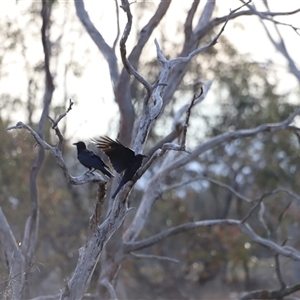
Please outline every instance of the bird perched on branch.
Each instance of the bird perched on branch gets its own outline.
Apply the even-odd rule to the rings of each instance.
[[[119,173],[125,171],[123,176],[116,190],[112,196],[114,199],[118,193],[121,189],[127,182],[132,180],[133,177],[141,166],[143,158],[148,156],[140,154],[136,154],[132,149],[128,148],[123,145],[117,140],[115,141],[110,138],[106,136],[105,136],[93,141],[99,149],[100,148],[109,158],[114,169]]]
[[[92,151],[87,149],[85,143],[81,141],[74,143],[72,144],[77,146],[77,157],[80,163],[84,166],[90,170],[86,171],[89,172],[93,173],[96,169],[100,170],[103,174],[110,178],[114,177],[110,172],[110,170],[108,166],[103,162],[103,160]]]

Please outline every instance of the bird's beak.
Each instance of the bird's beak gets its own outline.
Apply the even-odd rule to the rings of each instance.
[[[77,145],[79,143],[73,143],[73,145]]]

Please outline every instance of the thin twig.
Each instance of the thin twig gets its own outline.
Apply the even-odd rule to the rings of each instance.
[[[192,29],[193,24],[193,20],[199,4],[201,2],[198,0],[197,1],[193,1],[192,5],[189,11],[188,12],[184,26],[184,31],[186,38],[187,39],[193,32],[193,27]]]
[[[115,51],[107,44],[105,40],[101,34],[91,21],[89,16],[85,8],[84,1],[82,0],[74,0],[75,7],[76,9],[76,13],[82,24],[91,38],[94,42],[103,55],[108,64],[113,88],[115,90],[118,84],[120,75],[117,62],[118,60],[116,56]]]
[[[21,272],[11,277],[10,277],[7,279],[1,282],[0,281],[0,285],[2,285],[8,282],[21,275],[22,274],[24,274],[36,264],[34,263],[30,263],[32,264],[25,268],[22,272]]]
[[[249,9],[255,14],[257,15],[262,19],[273,22],[275,25],[279,25],[286,26],[292,28],[295,32],[296,34],[300,35],[300,28],[292,25],[293,24],[290,24],[278,21],[273,18],[268,16],[267,14],[263,12],[259,12],[255,7],[244,2],[246,1],[242,0],[240,1],[245,4],[246,4]],[[293,12],[296,13],[300,11],[300,9],[298,9]],[[268,6],[267,4],[267,9],[269,9]]]
[[[292,197],[300,201],[300,196],[289,190],[285,188],[279,187],[281,188],[277,188],[271,191],[265,192],[260,196],[256,199],[254,200],[255,204],[249,211],[246,215],[241,221],[243,223],[247,221],[253,212],[261,203],[264,198],[274,195],[278,193],[286,193]]]
[[[151,94],[152,89],[152,85],[140,74],[137,71],[131,64],[127,58],[126,53],[127,55],[126,44],[127,40],[131,30],[132,24],[132,16],[129,3],[128,0],[121,0],[122,4],[121,7],[125,12],[127,16],[127,23],[120,41],[120,51],[123,64],[129,74],[132,75],[145,87],[149,94]]]
[[[118,41],[120,34],[120,22],[119,9],[118,2],[117,0],[113,0],[115,1],[116,12],[117,24],[117,34],[115,39],[113,43],[112,49],[115,51],[116,45]]]
[[[67,110],[62,114],[60,114],[56,120],[55,120],[48,115],[47,116],[50,120],[52,123],[52,129],[55,129],[58,125],[58,124],[70,111],[71,110],[74,103],[71,98],[70,100],[69,98],[69,106]]]
[[[200,53],[205,51],[216,44],[218,41],[218,40],[224,31],[226,26],[232,15],[246,5],[252,1],[250,0],[245,4],[231,11],[230,12],[227,17],[225,22],[218,34],[206,45],[202,47],[196,49],[190,53],[190,54],[185,57],[180,57],[176,59],[170,61],[170,67],[173,68],[177,65],[181,63],[185,63],[189,61],[196,55]]]
[[[63,158],[62,153],[58,148],[50,146],[47,142],[42,139],[31,127],[21,122],[19,122],[14,126],[13,126],[6,128],[6,130],[23,129],[24,129],[30,132],[40,146],[46,150],[48,150],[55,158],[58,164],[62,170],[64,174],[66,181],[74,185],[82,185],[87,183],[92,182],[106,183],[108,181],[102,178],[102,176],[95,172],[94,173],[88,172],[83,175],[76,177],[71,176],[67,166]]]
[[[278,254],[275,254],[275,258],[274,256],[275,262],[275,267],[276,275],[281,287],[281,290],[284,290],[286,287],[286,285],[282,276],[280,265],[279,256]]]
[[[143,259],[154,259],[168,261],[176,263],[179,263],[180,261],[176,259],[164,256],[150,255],[145,254],[141,254],[133,253],[131,251],[130,255],[136,258]]]
[[[251,227],[246,223],[241,222],[240,220],[230,219],[217,219],[213,220],[207,220],[191,222],[183,224],[164,230],[157,234],[143,240],[135,242],[124,242],[124,253],[129,253],[133,251],[137,251],[146,248],[155,244],[173,235],[179,234],[188,231],[193,230],[200,227],[204,227],[220,225],[235,226],[237,227],[254,242],[269,249],[278,254],[292,259],[300,262],[300,252],[294,248],[289,246],[281,246],[274,242],[268,239],[262,237],[255,233]]]
[[[246,294],[239,298],[239,300],[244,300],[263,299],[282,299],[291,294],[296,292],[300,290],[300,284],[296,284],[296,285],[286,287],[285,289],[275,290],[266,290],[266,289],[250,292]]]
[[[293,200],[289,201],[283,209],[278,218],[278,220],[274,227],[274,233],[277,232],[278,229],[282,221],[284,213],[288,210],[293,201],[291,201]]]
[[[70,98],[69,102],[69,106],[68,108],[63,114],[59,115],[57,119],[55,120],[48,115],[47,116],[52,123],[52,129],[54,129],[56,134],[58,138],[57,150],[62,151],[63,144],[64,142],[64,138],[58,126],[59,122],[67,115],[72,108],[73,104],[74,104]]]
[[[31,212],[26,220],[22,242],[21,249],[22,254],[25,259],[25,268],[32,265],[35,256],[37,243],[38,239],[39,221],[40,208],[39,207],[39,195],[37,183],[38,177],[44,161],[45,155],[45,148],[39,147],[34,161],[31,166],[29,187],[30,187]],[[43,49],[44,57],[45,87],[44,91],[42,112],[37,127],[37,131],[36,133],[42,140],[44,136],[45,121],[51,105],[53,95],[55,88],[52,73],[50,67],[51,54],[50,31],[51,15],[53,2],[49,2],[43,0],[40,13],[42,21],[41,32],[41,40]],[[24,273],[25,278],[23,283],[22,281],[22,297],[25,298],[29,296],[29,280],[30,273]]]
[[[186,112],[186,118],[183,126],[183,130],[181,139],[180,144],[183,150],[185,150],[186,146],[186,138],[187,130],[189,123],[190,116],[191,114],[191,110],[195,103],[195,101],[201,97],[203,93],[203,88],[201,87],[199,94],[194,94],[191,102]]]
[[[260,202],[260,208],[258,214],[258,219],[261,223],[265,229],[267,233],[267,236],[270,240],[271,238],[271,232],[265,220],[265,210],[266,212],[265,204],[262,202]]]
[[[102,285],[105,286],[109,293],[110,297],[110,299],[115,300],[117,300],[117,298],[115,290],[113,286],[109,281],[108,278],[104,278],[106,279],[102,279],[101,282]]]

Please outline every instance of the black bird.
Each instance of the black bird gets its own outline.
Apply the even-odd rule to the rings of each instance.
[[[112,196],[114,199],[118,193],[123,186],[129,181],[131,181],[133,177],[141,166],[143,158],[148,156],[140,154],[136,154],[132,149],[128,148],[123,145],[117,140],[115,141],[110,138],[106,136],[104,136],[99,139],[94,141],[97,147],[101,149],[109,158],[115,170],[119,173],[123,172],[125,169],[125,172],[116,190]]]
[[[103,174],[110,178],[115,177],[108,171],[110,171],[109,167],[104,163],[100,157],[96,155],[93,151],[87,149],[85,143],[81,141],[74,143],[72,144],[77,146],[77,157],[80,163],[84,166],[90,170],[86,172],[90,172],[93,173],[96,169],[100,170]]]

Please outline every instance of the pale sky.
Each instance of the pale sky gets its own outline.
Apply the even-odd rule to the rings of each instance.
[[[107,64],[89,37],[84,33],[76,45],[79,52],[78,61],[87,61],[83,75],[80,79],[71,78],[67,84],[67,90],[74,99],[75,103],[73,109],[64,121],[68,123],[68,138],[75,138],[86,140],[106,133],[115,136],[118,123],[118,109],[114,102]],[[292,76],[287,74],[284,70],[286,63],[282,56],[277,53],[267,37],[257,17],[251,16],[245,16],[229,22],[223,34],[233,42],[242,53],[250,53],[254,60],[264,62],[270,58],[281,66],[282,89],[293,89],[299,84]],[[92,19],[107,41],[111,44],[116,34],[114,1],[100,1],[90,0],[86,2],[86,7]],[[26,91],[26,82],[22,73],[19,62],[11,58],[7,60],[10,75],[0,81],[0,90],[23,95]],[[175,33],[174,24],[185,15],[183,6],[188,6],[191,1],[174,0],[168,13],[170,17],[164,28],[164,32],[173,37]],[[293,58],[299,59],[300,37],[290,28],[281,25],[280,29],[285,39],[286,45]],[[11,1],[2,1],[0,5],[0,18],[16,16],[21,28],[22,26],[22,4],[26,4],[27,0],[21,0],[17,6]],[[298,0],[272,0],[268,2],[272,11],[287,11],[299,8],[300,4]],[[234,0],[223,0],[216,3],[219,11],[218,16],[222,16],[228,13],[230,9],[234,9],[240,5],[240,1]],[[159,1],[147,1],[147,5],[143,9],[143,16],[147,21]],[[300,27],[299,14],[296,16],[281,17],[276,19]],[[156,53],[153,41],[155,37],[159,40],[159,36],[155,33],[151,36],[147,50],[153,58]],[[54,95],[54,103],[62,103],[65,96],[62,89],[58,88]],[[41,46],[32,44],[31,54],[34,61],[37,51],[40,56]],[[89,59],[81,57],[83,52],[79,51],[88,46],[91,55]],[[125,19],[124,12],[120,9],[121,26],[124,25]],[[16,115],[17,121],[22,121],[22,111]],[[128,53],[132,47],[132,39],[128,39]],[[63,78],[58,76],[55,84],[62,84]],[[262,7],[262,1],[253,1],[258,7]],[[70,14],[76,14],[73,5]],[[206,3],[202,1],[200,7]],[[77,26],[82,26],[78,21]],[[139,1],[136,5],[142,5]],[[60,1],[62,6],[64,1]],[[242,24],[242,28],[237,23]]]

